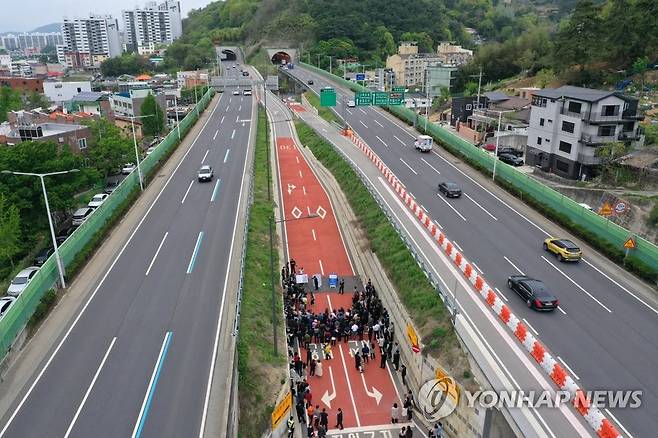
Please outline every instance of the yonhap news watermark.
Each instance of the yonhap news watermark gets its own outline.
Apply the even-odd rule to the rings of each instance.
[[[572,392],[560,390],[490,390],[466,391],[459,387],[453,379],[449,378],[433,379],[426,382],[419,391],[419,402],[421,410],[426,419],[430,421],[436,421],[449,415],[457,408],[461,398],[467,408],[495,408],[499,409],[546,408],[559,408],[564,405],[571,405],[577,408],[595,406],[601,409],[606,408],[639,408],[642,404],[643,390],[597,390]]]

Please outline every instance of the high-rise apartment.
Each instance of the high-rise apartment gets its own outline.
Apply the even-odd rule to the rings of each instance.
[[[85,68],[98,67],[102,61],[109,58],[119,56],[122,51],[119,35],[118,20],[109,15],[99,16],[91,14],[88,18],[63,19],[62,32],[64,40],[63,48],[58,51],[58,55],[64,58],[58,60],[72,68]]]
[[[157,45],[171,43],[182,35],[182,20],[179,0],[167,0],[158,5],[153,1],[148,3],[142,8],[137,8],[133,10],[124,10],[122,13],[123,17],[126,45],[129,50],[135,51],[141,54],[149,54],[154,52]]]

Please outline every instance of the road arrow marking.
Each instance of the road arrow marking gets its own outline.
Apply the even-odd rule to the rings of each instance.
[[[378,391],[373,385],[372,388],[372,392],[369,391],[365,380],[364,374],[362,372],[361,377],[366,394],[370,397],[374,398],[378,406],[380,402],[383,395],[383,394]]]
[[[321,399],[322,402],[330,409],[331,409],[331,401],[333,401],[336,397],[337,396],[335,388],[333,375],[331,366],[329,366],[328,369],[330,377],[332,389],[332,394],[329,394],[329,392],[327,389]]]
[[[289,195],[291,194],[294,189],[296,189],[296,186],[292,184],[288,183],[288,186],[287,190]]]

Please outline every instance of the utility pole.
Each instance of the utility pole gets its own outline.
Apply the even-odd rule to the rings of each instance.
[[[329,69],[329,73],[332,74],[332,61],[333,55],[329,55],[328,57],[330,58]]]

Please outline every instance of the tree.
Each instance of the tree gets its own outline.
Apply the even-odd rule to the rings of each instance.
[[[155,136],[161,133],[164,129],[165,124],[164,121],[164,114],[153,95],[149,94],[145,99],[140,108],[142,119],[142,128],[144,136]],[[151,117],[144,117],[149,116]]]
[[[7,86],[2,86],[0,89],[0,122],[7,121],[7,113],[10,111],[18,110],[22,108],[22,103],[21,96],[19,92]]]
[[[556,76],[555,72],[551,69],[541,69],[537,74],[535,79],[536,81],[535,83],[538,88],[544,88],[554,81],[556,80]]]
[[[20,225],[20,217],[18,209],[13,205],[0,193],[0,260],[7,260],[14,266],[13,257],[20,252],[21,248],[20,243],[21,232]]]
[[[601,20],[599,15],[600,7],[591,0],[579,0],[571,17],[561,28],[558,32],[556,40],[556,49],[555,54],[556,62],[564,68],[574,65],[580,65],[581,73],[584,69],[586,64],[590,63],[598,52],[601,42]]]
[[[34,91],[32,91],[28,97],[27,102],[27,108],[31,110],[37,108],[47,108],[51,103],[46,99],[44,95]]]
[[[432,110],[436,111],[437,110],[447,103],[450,98],[450,91],[448,87],[441,87],[440,90],[440,95],[436,96],[432,104]]]
[[[92,135],[92,143],[89,148],[89,157],[91,163],[98,172],[104,177],[113,174],[124,164],[128,161],[134,152],[132,143],[129,139],[123,136],[119,128],[103,118],[98,120],[86,123],[90,128]]]
[[[465,96],[472,96],[477,94],[478,88],[478,84],[474,82],[469,82],[465,84],[464,93]]]
[[[427,53],[435,51],[434,43],[430,35],[426,32],[405,32],[400,37],[402,41],[416,41],[420,52],[425,52]]]

